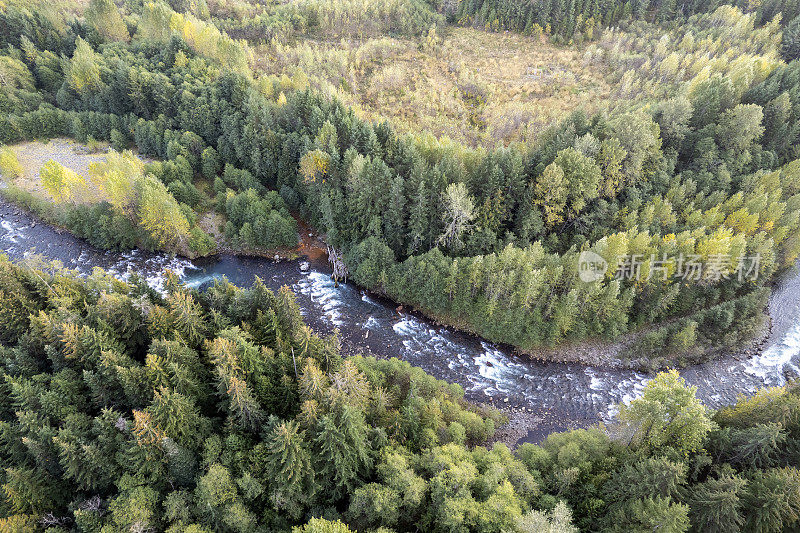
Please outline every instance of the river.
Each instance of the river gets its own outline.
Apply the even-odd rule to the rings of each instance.
[[[60,261],[67,267],[87,273],[97,266],[124,279],[130,272],[139,272],[153,287],[160,287],[165,269],[175,271],[187,285],[198,287],[223,275],[237,285],[248,286],[257,275],[274,290],[284,285],[292,286],[306,321],[319,333],[328,334],[337,328],[347,349],[368,351],[380,357],[396,356],[422,368],[438,378],[463,385],[468,399],[539,414],[543,420],[540,426],[532,429],[526,440],[537,440],[549,431],[581,426],[612,419],[620,402],[627,402],[638,394],[652,376],[632,371],[605,369],[573,364],[535,362],[513,354],[511,350],[431,322],[414,313],[396,311],[394,304],[372,296],[352,284],[333,284],[325,264],[313,264],[308,272],[301,272],[299,261],[276,261],[227,255],[195,261],[138,251],[120,253],[98,250],[84,241],[36,221],[14,206],[0,202],[0,249],[17,262],[33,255]],[[711,408],[734,402],[739,394],[749,394],[764,386],[785,384],[787,377],[800,375],[800,276],[791,273],[776,289],[769,304],[774,326],[765,348],[759,355],[743,360],[727,357],[684,369],[681,373],[688,382],[697,386],[699,397]]]

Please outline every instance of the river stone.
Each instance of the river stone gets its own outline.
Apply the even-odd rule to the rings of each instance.
[[[210,288],[214,286],[215,282],[214,278],[209,280],[207,280],[200,284],[197,288],[199,292],[204,292]]]

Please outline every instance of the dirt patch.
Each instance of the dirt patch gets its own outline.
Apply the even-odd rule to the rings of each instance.
[[[200,228],[208,234],[218,243],[223,242],[224,238],[224,232],[223,230],[225,221],[222,215],[213,211],[209,211],[201,216],[198,221],[197,224]]]
[[[299,244],[295,251],[297,255],[306,257],[311,261],[317,262],[327,260],[327,246],[323,236],[317,234],[306,222],[302,221],[299,217],[295,216],[298,225],[298,229],[300,240]]]
[[[518,445],[522,441],[546,419],[543,414],[524,407],[520,408],[516,407],[506,407],[498,409],[509,418],[509,422],[497,429],[494,435],[486,444],[489,448],[495,443],[502,443],[514,450]]]

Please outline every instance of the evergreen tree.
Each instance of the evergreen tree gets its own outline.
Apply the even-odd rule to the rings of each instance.
[[[367,475],[372,464],[367,436],[367,431],[363,414],[346,404],[335,405],[332,412],[321,417],[317,425],[314,440],[314,459],[317,478],[322,484],[322,490],[334,500],[339,500],[354,489]]]
[[[128,41],[130,37],[128,30],[116,6],[112,0],[91,0],[88,8],[86,12],[86,17],[87,21],[98,33],[103,38],[110,41]]]
[[[301,517],[314,500],[315,486],[310,454],[304,441],[304,435],[295,422],[284,422],[274,428],[266,441],[263,452],[265,464],[264,473],[270,492],[270,498],[273,505],[276,509],[284,511],[295,520]]]
[[[690,515],[693,526],[699,530],[717,533],[739,531],[744,522],[742,497],[746,484],[746,480],[738,476],[730,474],[723,474],[716,478],[710,478],[704,482],[695,486],[689,499]]]
[[[797,16],[791,21],[783,31],[782,43],[781,48],[781,53],[785,61],[789,62],[794,60],[800,58],[800,16]]]

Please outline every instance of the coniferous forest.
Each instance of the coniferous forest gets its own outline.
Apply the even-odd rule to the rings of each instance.
[[[0,517],[3,530],[64,532],[359,531],[525,532],[618,531],[794,531],[800,524],[800,387],[767,388],[715,412],[705,407],[675,370],[737,349],[769,328],[765,309],[774,280],[795,266],[800,251],[800,2],[789,0],[753,2],[578,0],[295,0],[273,3],[242,0],[0,0],[0,196],[102,249],[162,251],[196,259],[224,251],[245,254],[293,253],[306,226],[324,237],[356,284],[439,321],[529,354],[582,343],[626,342],[616,365],[660,372],[610,425],[553,434],[537,445],[492,444],[504,414],[466,402],[463,391],[399,360],[343,355],[337,336],[320,337],[305,324],[291,292],[219,283],[199,293],[171,275],[161,293],[136,276],[124,282],[98,271],[87,278],[54,265],[33,268],[0,258]],[[39,162],[29,154],[53,138],[80,145],[86,168],[58,156]],[[604,266],[597,276],[584,278],[585,257]],[[469,64],[490,55],[495,63],[478,68]]]
[[[712,414],[674,372],[658,374],[640,397],[621,409],[617,426],[551,434],[541,445],[524,444],[513,453],[503,444],[480,447],[503,421],[500,413],[467,405],[460,387],[442,382],[399,360],[340,356],[337,337],[319,338],[304,324],[290,291],[272,292],[258,282],[245,290],[221,281],[203,293],[183,287],[173,275],[162,296],[137,278],[124,283],[99,271],[86,279],[60,269],[35,270],[0,259],[2,399],[0,403],[0,439],[3,529],[7,531],[170,531],[293,531],[302,532],[398,531],[568,532],[575,531],[789,531],[800,519],[800,391],[796,386],[768,389]]]

